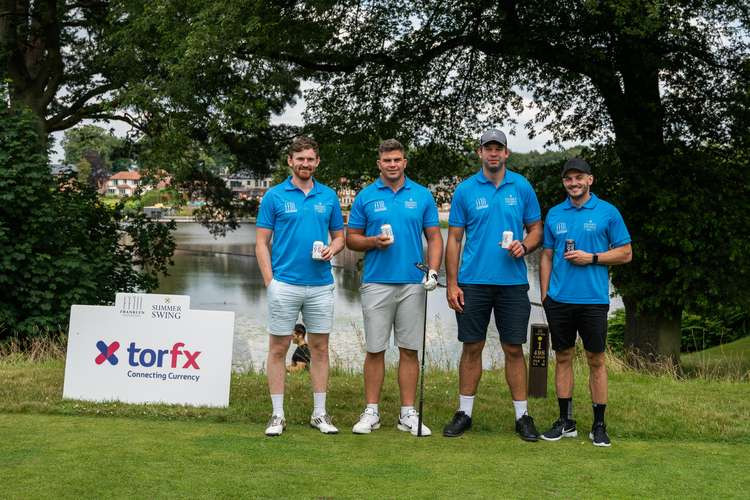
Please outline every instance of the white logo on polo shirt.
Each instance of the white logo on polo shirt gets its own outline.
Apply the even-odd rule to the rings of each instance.
[[[417,202],[410,198],[410,199],[404,202],[404,207],[408,209],[416,209],[417,207]]]
[[[583,226],[585,231],[591,232],[596,231],[597,225],[590,218]]]
[[[285,201],[284,206],[284,212],[287,213],[296,213],[297,209],[295,203],[292,201]]]
[[[314,204],[314,208],[317,213],[325,213],[326,211],[326,205],[322,204],[323,203],[319,203],[315,205]]]
[[[518,203],[518,199],[511,194],[509,194],[504,200],[506,206],[516,206]]]
[[[375,200],[373,204],[373,211],[375,212],[379,212],[386,211],[387,209],[383,200]]]
[[[565,222],[560,222],[556,224],[555,229],[555,233],[558,234],[563,234],[568,232],[567,227]]]
[[[489,208],[486,198],[482,197],[481,197],[475,200],[475,206],[476,210],[481,210]]]

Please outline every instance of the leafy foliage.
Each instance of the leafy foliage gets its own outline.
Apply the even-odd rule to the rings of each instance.
[[[683,312],[681,331],[681,353],[694,352],[735,341],[750,334],[749,324],[750,316],[747,311],[735,307],[731,308],[720,308],[711,312],[709,317],[687,312]],[[621,309],[615,312],[608,322],[608,346],[614,351],[621,354],[624,350],[625,311]]]
[[[591,156],[599,178],[597,190],[621,209],[634,239],[634,261],[613,270],[613,277],[633,318],[628,327],[628,344],[649,354],[677,355],[679,347],[679,321],[685,307],[699,307],[718,302],[746,304],[750,295],[745,287],[749,238],[747,226],[736,219],[747,213],[747,141],[747,117],[750,10],[739,0],[707,1],[604,0],[599,2],[497,1],[382,0],[370,2],[320,0],[306,3],[306,9],[285,11],[288,33],[278,32],[278,56],[315,72],[317,84],[306,94],[309,123],[343,137],[400,136],[414,146],[436,142],[460,149],[462,138],[476,135],[481,128],[499,123],[551,133],[555,141],[572,140],[596,144]],[[307,26],[313,26],[317,33],[300,37]],[[530,118],[518,121],[525,111]],[[733,270],[722,274],[717,268]]]
[[[0,171],[0,247],[4,248],[0,261],[0,339],[15,336],[23,338],[65,330],[71,304],[111,304],[117,291],[150,291],[157,287],[159,273],[166,273],[175,245],[170,233],[175,229],[174,224],[165,225],[149,222],[141,215],[125,219],[122,203],[111,209],[101,204],[94,190],[72,177],[56,179],[51,176],[43,136],[39,134],[36,118],[28,112],[8,109],[0,105],[0,164],[4,166]]]

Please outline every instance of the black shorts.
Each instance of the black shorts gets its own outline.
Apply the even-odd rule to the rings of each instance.
[[[524,344],[527,339],[528,322],[531,308],[528,296],[529,285],[475,285],[458,283],[464,294],[464,313],[456,313],[458,332],[458,341],[471,343],[485,340],[491,314],[494,310],[496,324],[501,342],[509,344]]]
[[[571,304],[558,302],[547,296],[543,303],[550,330],[553,350],[560,351],[574,347],[576,340],[576,334],[580,335],[586,351],[594,353],[604,352],[606,343],[608,304]]]

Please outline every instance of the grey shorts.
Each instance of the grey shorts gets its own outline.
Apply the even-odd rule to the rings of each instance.
[[[394,342],[397,346],[412,350],[419,350],[422,345],[424,318],[424,300],[426,292],[421,284],[388,284],[364,283],[360,288],[364,320],[366,346],[367,352],[374,353],[382,352],[387,349],[391,331],[394,330]]]
[[[307,331],[311,333],[330,333],[332,327],[334,307],[334,284],[318,286],[302,286],[289,284],[272,279],[267,288],[269,324],[269,331],[272,335],[285,336],[291,335],[301,311]]]

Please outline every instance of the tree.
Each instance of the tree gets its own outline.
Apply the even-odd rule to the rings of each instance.
[[[98,156],[106,169],[111,170],[117,154],[123,150],[125,141],[115,136],[111,133],[100,127],[93,125],[82,125],[66,130],[62,141],[62,145],[64,152],[64,162],[69,165],[74,165],[88,156],[94,155]]]
[[[281,148],[295,132],[294,128],[270,125],[271,114],[280,113],[298,94],[299,81],[289,63],[258,57],[256,47],[264,44],[274,26],[263,21],[266,15],[265,1],[249,0],[230,2],[148,0],[67,0],[2,1],[0,12],[0,82],[8,81],[10,105],[29,108],[36,118],[39,131],[44,134],[71,128],[85,119],[123,121],[134,128],[139,146],[139,161],[150,168],[170,170],[176,179],[208,176],[199,163],[204,148],[231,153],[235,167],[266,173]],[[236,227],[234,208],[224,199],[218,199],[213,211],[214,196],[226,196],[224,191],[209,188],[209,183],[191,183],[191,189],[207,188],[202,193],[209,212],[220,215],[223,226]]]
[[[681,311],[687,306],[724,302],[747,302],[748,251],[750,247],[747,224],[738,224],[737,215],[748,213],[747,157],[733,137],[747,104],[750,9],[741,1],[697,1],[603,0],[598,2],[385,0],[370,2],[325,0],[305,3],[305,8],[287,11],[268,53],[314,72],[318,86],[308,93],[308,120],[340,137],[401,136],[415,143],[435,142],[460,148],[459,138],[475,135],[481,127],[506,121],[534,132],[544,128],[558,141],[589,141],[603,145],[595,165],[626,219],[633,237],[634,262],[614,269],[612,277],[628,309],[625,345],[648,355],[679,356]],[[519,125],[514,117],[528,107],[537,110],[535,118]],[[706,178],[719,180],[732,196],[725,196]],[[716,273],[717,266],[732,269],[730,273]]]
[[[142,214],[125,220],[122,203],[111,210],[101,203],[95,191],[85,184],[78,183],[74,177],[54,180],[48,167],[44,136],[38,132],[38,120],[29,112],[8,109],[0,102],[0,199],[0,247],[4,248],[0,260],[0,342],[13,335],[23,340],[32,336],[65,331],[71,304],[105,304],[114,302],[115,292],[152,291],[157,285],[159,275],[165,273],[175,246],[171,234],[176,224],[161,224],[148,222]]]

